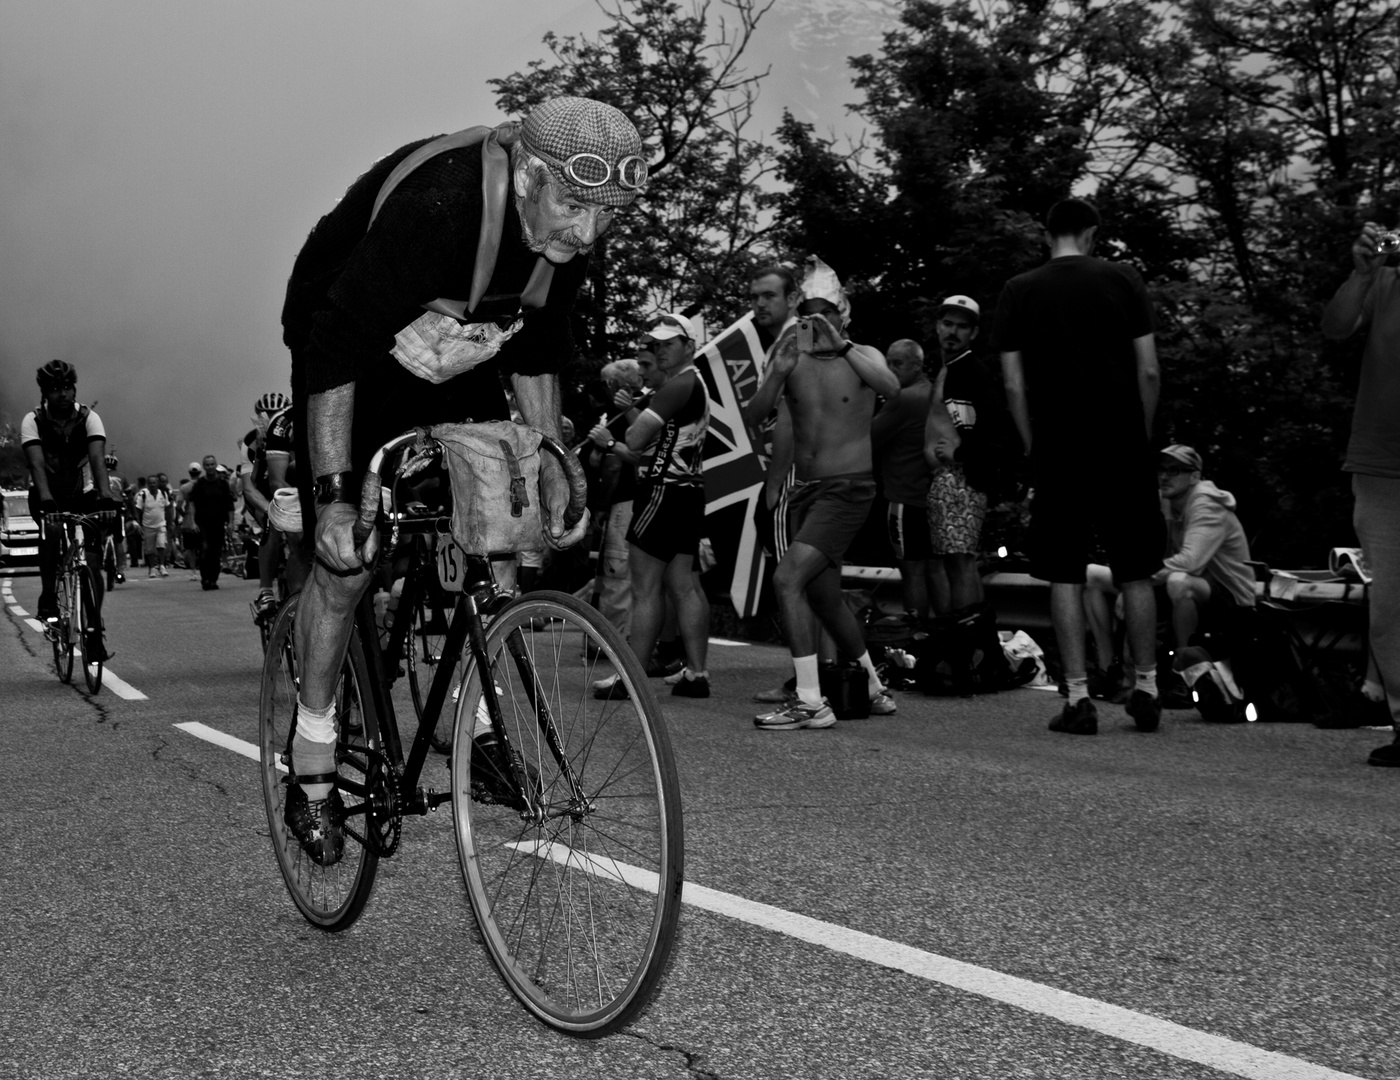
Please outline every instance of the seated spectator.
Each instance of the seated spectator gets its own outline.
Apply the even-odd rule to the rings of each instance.
[[[1152,579],[1155,584],[1164,584],[1170,605],[1175,650],[1187,647],[1203,621],[1229,626],[1236,611],[1255,607],[1254,576],[1247,539],[1235,511],[1235,497],[1202,477],[1203,462],[1199,453],[1187,445],[1173,445],[1162,450],[1159,463],[1159,485],[1168,526],[1171,553]],[[1174,701],[1180,702],[1185,686],[1174,672],[1167,688]]]

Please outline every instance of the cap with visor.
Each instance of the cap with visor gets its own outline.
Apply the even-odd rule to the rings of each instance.
[[[704,335],[697,319],[678,313],[665,313],[659,317],[658,321],[649,328],[645,336],[655,341],[664,341],[679,337],[683,337],[695,344],[699,344]]]
[[[980,321],[980,307],[972,298],[965,295],[958,294],[945,298],[939,306],[939,314],[948,309],[954,309],[962,311],[970,315],[975,322]]]
[[[1192,447],[1181,444],[1173,444],[1160,451],[1160,458],[1169,459],[1187,467],[1192,471],[1199,472],[1203,470],[1203,460],[1200,454]]]

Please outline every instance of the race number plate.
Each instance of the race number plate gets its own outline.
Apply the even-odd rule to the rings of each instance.
[[[439,536],[436,557],[439,581],[445,592],[462,592],[465,586],[466,566],[466,557],[450,536]]]

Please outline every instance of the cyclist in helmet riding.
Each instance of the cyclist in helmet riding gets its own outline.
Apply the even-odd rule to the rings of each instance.
[[[277,490],[296,486],[291,399],[280,393],[263,394],[255,403],[255,428],[243,439],[253,468],[243,473],[241,480],[245,504],[263,528],[259,554],[259,594],[253,605],[256,619],[268,619],[275,613],[277,602],[273,585],[284,540],[288,543],[287,581],[290,592],[299,592],[304,581],[307,561],[302,552],[302,534],[300,529],[288,529],[285,515],[270,512]],[[299,515],[299,505],[283,508]]]
[[[569,322],[576,294],[586,279],[587,254],[618,211],[630,205],[646,183],[647,168],[641,139],[629,119],[608,104],[566,96],[539,105],[522,121],[409,144],[377,161],[314,228],[295,261],[282,314],[285,341],[291,352],[295,425],[304,515],[316,558],[297,612],[296,643],[301,678],[293,763],[298,779],[287,800],[287,822],[311,857],[329,863],[340,857],[342,807],[335,789],[334,687],[351,630],[353,611],[371,576],[363,571],[377,550],[374,534],[359,548],[352,537],[360,481],[371,454],[390,437],[415,426],[450,421],[509,419],[501,378],[509,377],[524,421],[556,439],[561,435],[558,373],[573,351]],[[554,461],[546,459],[543,474],[546,543],[563,549],[583,538],[584,522],[565,527],[566,483]]]
[[[125,536],[126,506],[128,498],[128,485],[124,478],[116,472],[120,461],[115,453],[109,452],[103,457],[108,473],[111,498],[118,503],[119,517],[114,536],[114,544],[116,563],[116,572],[115,579],[118,584],[125,583],[125,571],[127,567],[127,549]]]
[[[56,358],[38,369],[36,378],[43,400],[35,410],[25,414],[21,422],[21,442],[31,476],[29,496],[31,514],[41,527],[40,565],[42,587],[37,610],[41,621],[58,617],[55,584],[58,565],[58,532],[45,527],[43,514],[58,512],[86,513],[117,509],[110,497],[110,480],[105,459],[106,433],[98,413],[76,402],[77,369]],[[91,567],[101,566],[102,535],[98,529],[84,530],[87,563]],[[86,658],[93,661],[109,657],[102,640],[100,617],[84,648]],[[91,575],[97,609],[101,611],[104,584],[101,573]]]

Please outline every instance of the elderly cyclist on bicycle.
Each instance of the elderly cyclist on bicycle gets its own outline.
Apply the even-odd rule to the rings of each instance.
[[[88,406],[76,403],[77,369],[57,358],[37,369],[36,379],[43,399],[39,407],[23,416],[21,423],[21,442],[31,476],[29,496],[31,514],[41,527],[40,561],[41,589],[37,614],[42,621],[58,617],[55,581],[58,570],[58,534],[44,524],[43,514],[59,512],[88,513],[117,510],[119,506],[109,495],[111,484],[105,459],[106,433],[99,415]],[[99,529],[84,530],[84,544],[88,568],[102,567],[102,537]],[[84,643],[84,654],[90,662],[108,659],[99,624]],[[101,611],[104,584],[101,573],[91,573],[97,612]]]
[[[370,581],[364,570],[378,547],[374,534],[359,548],[353,536],[360,479],[374,450],[405,429],[433,423],[509,419],[501,377],[509,376],[524,421],[556,439],[560,437],[559,370],[572,354],[569,316],[586,272],[586,255],[620,209],[630,205],[645,184],[647,170],[637,129],[618,109],[587,98],[561,97],[542,103],[523,121],[409,144],[376,162],[316,225],[295,261],[282,314],[285,342],[291,351],[295,433],[304,518],[313,537],[315,562],[301,598],[295,633],[301,686],[292,756],[297,790],[288,793],[287,824],[313,859],[338,860],[343,846],[340,797],[335,790],[335,687],[357,603]],[[547,461],[543,474],[546,544],[561,550],[583,538],[585,522],[564,526],[568,487],[555,462]]]

